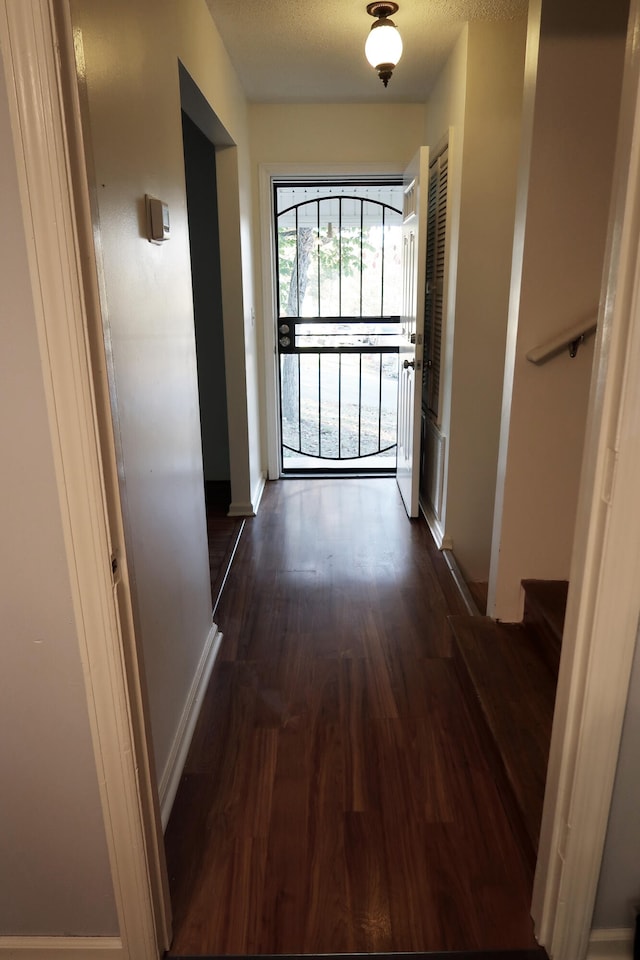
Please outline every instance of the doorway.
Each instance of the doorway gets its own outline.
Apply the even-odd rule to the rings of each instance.
[[[313,475],[323,473],[394,474],[396,465],[398,346],[401,297],[401,222],[402,186],[398,178],[364,181],[315,179],[273,183],[276,310],[278,365],[280,463],[281,475]]]
[[[182,124],[193,296],[204,479],[207,498],[221,504],[227,510],[231,499],[228,420],[220,262],[220,251],[215,146],[183,109]]]
[[[218,208],[218,179],[216,165],[216,150],[211,131],[205,132],[203,118],[192,111],[191,117],[185,109],[185,102],[191,102],[184,88],[193,91],[194,82],[188,77],[181,84],[183,107],[181,111],[194,318],[199,406],[212,606],[214,614],[244,522],[241,518],[228,516],[232,498],[229,444],[226,362],[220,257],[220,228]],[[207,104],[204,112],[211,112]]]

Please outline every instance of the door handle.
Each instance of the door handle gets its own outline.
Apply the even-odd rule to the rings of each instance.
[[[406,370],[410,367],[415,370],[415,360],[408,361],[406,358],[403,362],[403,368]]]

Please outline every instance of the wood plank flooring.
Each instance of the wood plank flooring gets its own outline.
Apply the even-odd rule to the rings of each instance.
[[[504,784],[501,792],[514,826],[520,836],[523,850],[527,849],[533,869],[537,855],[557,680],[537,648],[536,640],[523,624],[502,624],[485,617],[454,616],[449,619],[456,641],[456,650],[462,670],[461,680],[469,698],[475,698],[483,714],[489,736],[486,753],[492,763],[497,782]]]
[[[393,479],[312,479],[269,483],[258,516],[247,523],[215,617],[224,636],[165,838],[175,923],[172,956],[535,949],[530,916],[532,873],[508,820],[473,716],[457,676],[447,615],[465,612],[424,522],[407,520]]]
[[[209,561],[213,609],[215,613],[237,545],[245,523],[243,517],[229,517],[227,513],[230,501],[230,484],[226,482],[207,482],[205,492]]]

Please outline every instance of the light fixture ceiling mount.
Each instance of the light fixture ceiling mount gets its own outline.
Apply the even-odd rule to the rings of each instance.
[[[375,18],[365,45],[365,54],[370,64],[378,71],[378,75],[386,87],[394,69],[402,54],[402,40],[395,24],[389,17],[398,11],[400,5],[392,0],[373,0],[366,7],[368,13]]]

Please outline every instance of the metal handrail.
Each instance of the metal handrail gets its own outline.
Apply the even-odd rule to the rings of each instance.
[[[576,356],[579,345],[583,343],[587,337],[595,333],[597,326],[597,315],[592,315],[587,319],[579,322],[527,352],[526,359],[537,365],[541,365],[561,353],[564,349],[568,349],[571,358]]]

